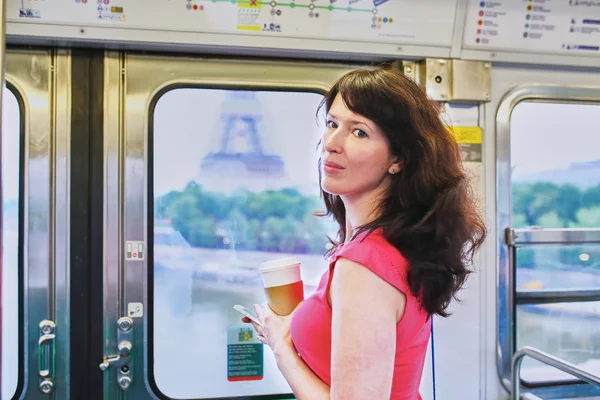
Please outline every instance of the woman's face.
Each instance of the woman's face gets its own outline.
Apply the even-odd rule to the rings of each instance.
[[[325,192],[349,198],[362,196],[371,192],[378,193],[386,188],[393,169],[397,174],[400,170],[400,165],[390,152],[388,142],[384,134],[375,123],[364,117],[354,113],[346,107],[339,93],[333,103],[327,116],[327,128],[322,138],[321,145],[321,186]]]

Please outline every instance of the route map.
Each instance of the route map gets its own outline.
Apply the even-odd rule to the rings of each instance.
[[[245,35],[276,36],[291,38],[313,38],[349,40],[360,42],[412,43],[425,45],[446,46],[451,45],[455,11],[457,0],[337,0],[108,0],[7,0],[7,19],[22,22],[98,25],[125,28],[211,33],[233,33]]]

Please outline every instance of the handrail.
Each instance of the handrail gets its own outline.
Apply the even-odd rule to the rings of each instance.
[[[566,361],[534,348],[526,346],[517,351],[513,356],[512,365],[512,393],[511,398],[514,400],[520,400],[520,371],[522,362],[525,356],[528,356],[547,365],[551,366],[591,384],[600,385],[600,377],[592,374]]]

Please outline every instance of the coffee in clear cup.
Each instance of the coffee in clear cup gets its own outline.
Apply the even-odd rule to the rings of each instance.
[[[263,281],[265,293],[270,307],[277,314],[281,316],[286,316],[290,314],[304,298],[304,288],[301,276],[300,261],[294,257],[290,257],[266,262],[261,264],[260,271]]]

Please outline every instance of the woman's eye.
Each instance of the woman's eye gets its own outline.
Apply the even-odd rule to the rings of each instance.
[[[360,138],[369,136],[365,133],[365,132],[359,129],[355,129],[353,132],[356,136]]]
[[[327,121],[327,127],[330,128],[335,129],[337,126],[337,124],[333,121]]]

